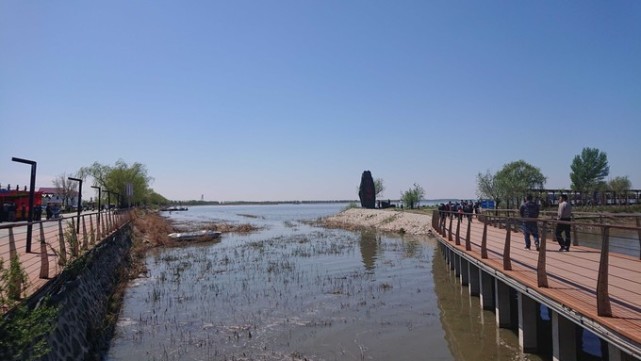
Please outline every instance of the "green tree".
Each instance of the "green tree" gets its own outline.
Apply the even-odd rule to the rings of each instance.
[[[383,179],[381,178],[376,178],[374,181],[375,192],[375,196],[377,199],[381,196],[385,189]]]
[[[586,147],[582,151],[580,155],[576,155],[572,161],[570,177],[572,190],[581,192],[582,197],[584,200],[587,198],[593,199],[593,192],[600,190],[604,190],[606,187],[604,180],[609,174],[609,167],[606,153],[600,151],[599,149]]]
[[[418,184],[414,183],[413,187],[406,191],[401,194],[401,200],[406,208],[414,209],[414,207],[424,196],[424,189]]]
[[[151,189],[150,188],[147,198],[144,203],[146,204],[159,206],[164,205],[166,205],[170,203],[166,198]]]
[[[516,207],[530,190],[537,189],[542,189],[547,179],[541,172],[539,168],[533,166],[522,160],[520,160],[503,165],[505,166],[495,174],[494,180],[498,189],[498,193],[506,199],[508,208],[510,209],[512,202]]]
[[[615,199],[620,199],[623,195],[625,198],[624,202],[626,205],[628,200],[627,197],[627,192],[632,188],[631,183],[627,176],[622,176],[624,177],[619,176],[612,179],[608,182],[608,189],[614,193]]]
[[[496,176],[488,170],[485,174],[479,173],[477,175],[477,195],[480,198],[485,198],[494,200],[495,208],[498,208],[499,204],[503,197],[499,186],[496,180]]]
[[[118,193],[117,198],[117,203],[120,208],[128,205],[145,204],[149,201],[152,190],[149,187],[153,179],[148,175],[146,167],[140,163],[134,163],[130,165],[122,160],[118,160],[114,166],[104,165],[97,162],[88,167],[83,167],[78,173],[85,177],[90,175],[94,180],[94,185],[114,193]],[[127,184],[131,184],[133,192],[130,200],[126,193]]]

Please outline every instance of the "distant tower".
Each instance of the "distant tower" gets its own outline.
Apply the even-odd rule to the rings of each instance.
[[[204,195],[201,194],[201,201],[205,200],[204,199]]]

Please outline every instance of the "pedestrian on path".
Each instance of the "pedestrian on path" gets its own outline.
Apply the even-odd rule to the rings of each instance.
[[[523,221],[522,230],[524,234],[525,240],[525,249],[530,249],[531,245],[531,237],[532,235],[535,241],[536,250],[539,251],[539,243],[538,222],[532,219],[538,218],[539,214],[539,207],[537,203],[532,201],[532,195],[527,195],[526,200],[520,207],[519,211],[522,218],[527,219]]]
[[[559,221],[565,222],[563,223],[557,223],[555,233],[556,239],[560,246],[559,251],[569,251],[571,239],[570,236],[571,232],[571,224],[570,226],[572,208],[571,204],[568,202],[568,198],[566,194],[561,194],[561,201],[559,204],[557,216]],[[562,233],[565,233],[565,240],[563,237]]]

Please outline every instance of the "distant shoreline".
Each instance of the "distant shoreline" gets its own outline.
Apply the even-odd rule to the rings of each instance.
[[[201,201],[192,200],[188,201],[171,201],[171,206],[187,206],[210,205],[265,205],[288,204],[349,204],[351,203],[360,204],[360,200],[312,200],[290,201]],[[452,199],[424,199],[419,202],[418,206],[433,205],[437,205],[440,203],[456,202],[461,199],[450,198]],[[377,199],[381,201],[385,200],[396,204],[400,204],[403,202],[398,199]]]

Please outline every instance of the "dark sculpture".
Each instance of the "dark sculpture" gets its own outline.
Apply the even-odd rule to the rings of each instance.
[[[376,195],[374,181],[371,175],[371,171],[364,171],[362,175],[359,190],[359,196],[361,204],[361,207],[365,208],[374,209],[375,207]]]

